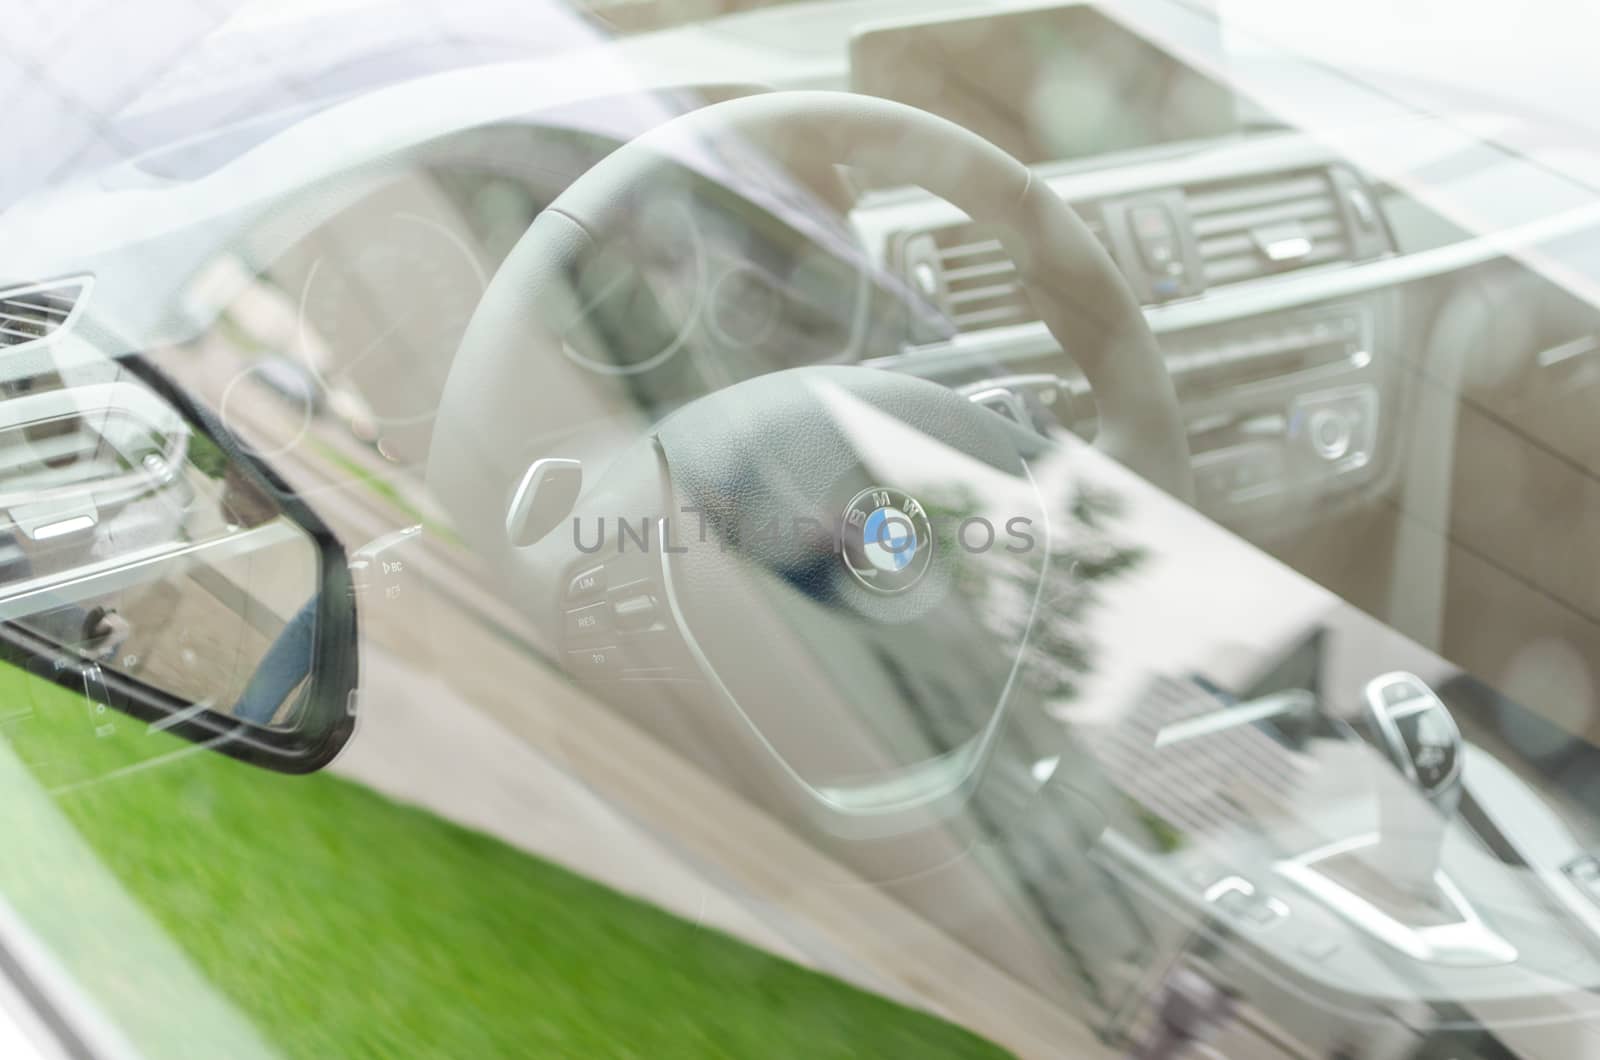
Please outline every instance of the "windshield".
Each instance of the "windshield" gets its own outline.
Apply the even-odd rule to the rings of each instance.
[[[73,0],[0,43],[9,162],[0,168],[0,779],[12,856],[0,862],[0,1029],[47,1056],[891,1056],[1483,1058],[1584,1055],[1600,973],[1600,592],[1591,561],[1600,530],[1600,195],[1585,8],[1321,6],[1177,0],[363,0],[135,5]]]
[[[686,0],[580,0],[579,6],[608,26],[620,32],[641,32],[717,18],[722,16],[787,4],[816,1],[812,0]]]

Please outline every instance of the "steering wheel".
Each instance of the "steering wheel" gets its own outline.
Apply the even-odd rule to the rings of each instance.
[[[1050,561],[1067,523],[1058,449],[943,386],[898,373],[858,366],[807,366],[759,376],[696,399],[655,424],[639,423],[638,439],[585,488],[571,518],[532,542],[521,532],[531,489],[552,488],[548,425],[582,420],[576,404],[613,418],[633,404],[624,379],[586,372],[561,352],[590,309],[575,277],[684,167],[750,170],[751,156],[818,180],[834,164],[857,166],[889,182],[920,185],[997,230],[1041,319],[1087,377],[1099,413],[1096,447],[1182,500],[1192,493],[1186,440],[1171,379],[1134,296],[1107,254],[1064,201],[1012,156],[956,124],[901,104],[842,92],[783,92],[731,100],[687,114],[618,149],[575,182],[534,221],[489,285],[451,369],[432,440],[429,485],[505,592],[537,625],[567,667],[676,742],[734,768],[763,795],[804,809],[803,819],[847,840],[904,836],[966,803],[1004,739],[1004,718],[1041,686],[1029,674],[1052,667],[1036,630],[1052,579],[1071,578]]]

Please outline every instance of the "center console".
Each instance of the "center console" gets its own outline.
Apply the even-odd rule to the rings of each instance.
[[[1329,275],[1392,252],[1387,231],[1371,209],[1372,196],[1354,172],[1336,165],[1306,165],[1297,157],[1276,168],[1255,151],[1256,170],[1091,199],[1073,198],[1075,207],[1138,293],[1162,345],[1187,422],[1199,505],[1220,522],[1255,527],[1327,508],[1381,483],[1388,467],[1398,385],[1391,353],[1398,342],[1396,300],[1390,290],[1288,302],[1275,309],[1228,312],[1237,293],[1270,290],[1284,276]],[[922,211],[890,197],[880,213],[868,205],[858,212],[858,227],[878,240],[884,263],[950,322],[949,333],[908,332],[903,353],[886,366],[940,380],[994,410],[1043,431],[1061,428],[1092,435],[1096,413],[1086,383],[1040,324],[997,237],[969,220],[939,221],[943,211],[930,199]],[[1056,185],[1066,198],[1080,180],[1063,175]],[[1122,175],[1135,184],[1153,174],[1136,166]],[[1230,172],[1226,151],[1212,172]]]
[[[1338,294],[1340,274],[1378,262],[1396,251],[1374,187],[1320,144],[1283,128],[1222,80],[1162,51],[1109,9],[1078,3],[955,19],[914,20],[863,28],[851,42],[850,82],[854,90],[898,100],[958,121],[1029,163],[1079,214],[1128,281],[1163,346],[1188,423],[1199,504],[1213,519],[1258,529],[1356,496],[1382,481],[1390,458],[1391,417],[1398,413],[1388,355],[1400,340],[1392,291]],[[903,353],[886,365],[961,388],[989,408],[1044,430],[1062,427],[1087,435],[1094,431],[1094,409],[1086,386],[1039,321],[996,234],[919,190],[877,188],[860,201],[852,217],[864,244],[934,312],[908,314]],[[1090,114],[1080,104],[1098,92],[1118,103]],[[1317,277],[1329,279],[1324,297],[1303,281]],[[1292,286],[1297,292],[1277,300],[1261,295]]]
[[[1599,907],[1559,867],[1590,863],[1551,807],[1488,755],[1464,740],[1446,708],[1419,677],[1399,671],[1371,679],[1367,717],[1346,722],[1322,713],[1328,705],[1306,691],[1227,703],[1183,681],[1150,688],[1140,715],[1104,735],[1096,754],[1140,808],[1135,819],[1107,833],[1099,856],[1113,876],[1143,896],[1143,921],[1159,935],[1167,922],[1204,959],[1215,981],[1229,983],[1258,1010],[1283,1020],[1309,1041],[1350,1028],[1409,1005],[1419,1030],[1456,1020],[1457,1005],[1473,1012],[1514,1011],[1531,1024],[1560,1023],[1566,984],[1588,984],[1600,975]],[[1373,1056],[1410,1055],[1415,1043],[1392,1053],[1367,1043]],[[1155,842],[1138,821],[1166,822]],[[1509,836],[1489,822],[1518,821],[1517,834]]]
[[[1209,638],[1236,612],[1224,646],[1193,669],[1173,667],[1137,685],[1098,730],[1088,709],[1073,712],[1109,782],[1124,798],[1088,861],[1138,913],[1121,920],[1093,901],[1094,871],[1084,871],[1044,913],[1105,1013],[1108,1040],[1129,1029],[1176,956],[1206,963],[1268,1026],[1262,1039],[1281,1047],[1274,1020],[1318,1055],[1348,1054],[1353,1029],[1363,1056],[1410,1056],[1430,1033],[1492,1027],[1495,1039],[1531,1044],[1526,1055],[1569,1055],[1597,1016],[1589,986],[1600,981],[1600,858],[1566,827],[1554,799],[1482,746],[1483,720],[1462,714],[1467,739],[1391,630],[1360,629],[1327,670],[1275,691],[1213,673],[1261,647],[1259,629],[1293,612],[1263,567],[1229,577],[1185,566],[1181,593],[1160,594],[1140,616],[1130,667]],[[1077,6],[968,23],[882,28],[855,41],[852,83],[957,119],[1023,158],[1082,218],[1138,297],[1165,356],[1185,418],[1200,510],[1250,538],[1297,541],[1279,531],[1317,525],[1306,550],[1353,541],[1383,565],[1385,538],[1346,535],[1390,515],[1377,498],[1392,488],[1410,426],[1427,336],[1417,325],[1428,291],[1402,286],[1468,259],[1411,245],[1403,256],[1378,204],[1398,198],[1309,137],[1239,119],[1245,106],[1175,60],[1137,60],[1201,102],[1188,128],[1136,120],[1145,100],[1127,92],[1139,136],[1118,142],[1110,130],[1078,129],[1079,139],[1051,140],[1050,107],[998,115],[983,102],[1038,100],[1049,77],[1026,60],[967,79],[917,79],[917,57],[937,52],[945,69],[1004,65],[955,62],[952,51],[1023,53],[1000,42],[1062,32],[1106,57],[1130,47],[1110,18]],[[901,352],[875,363],[951,385],[996,414],[1043,432],[1095,433],[1095,404],[1084,380],[1038,318],[997,235],[916,189],[872,189],[852,215],[862,243],[934,311],[907,321]],[[1194,544],[1213,528],[1165,510],[1175,554],[1212,556]],[[1346,609],[1320,604],[1296,617],[1316,623]],[[1092,68],[1096,57],[1053,43],[1050,48]]]
[[[1388,323],[1385,302],[1371,299],[1328,304],[1194,331],[1171,337],[1165,345],[1188,423],[1198,502],[1211,515],[1234,523],[1293,506],[1350,495],[1380,478],[1391,383],[1379,358]]]

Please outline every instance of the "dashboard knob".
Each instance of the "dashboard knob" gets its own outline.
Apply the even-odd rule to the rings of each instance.
[[[1344,412],[1333,408],[1322,408],[1312,413],[1308,425],[1308,437],[1313,448],[1320,457],[1331,462],[1344,458],[1350,452],[1353,435],[1353,428],[1349,418]]]

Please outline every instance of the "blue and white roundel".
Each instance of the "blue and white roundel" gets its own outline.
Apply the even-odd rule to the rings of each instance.
[[[877,592],[896,593],[910,588],[917,583],[928,568],[933,550],[933,537],[927,514],[920,503],[902,491],[885,487],[872,487],[857,493],[845,510],[841,558],[860,584]]]
[[[897,572],[909,567],[914,560],[918,545],[915,528],[909,517],[896,507],[879,507],[868,516],[863,527],[863,553],[868,562],[879,571]]]

